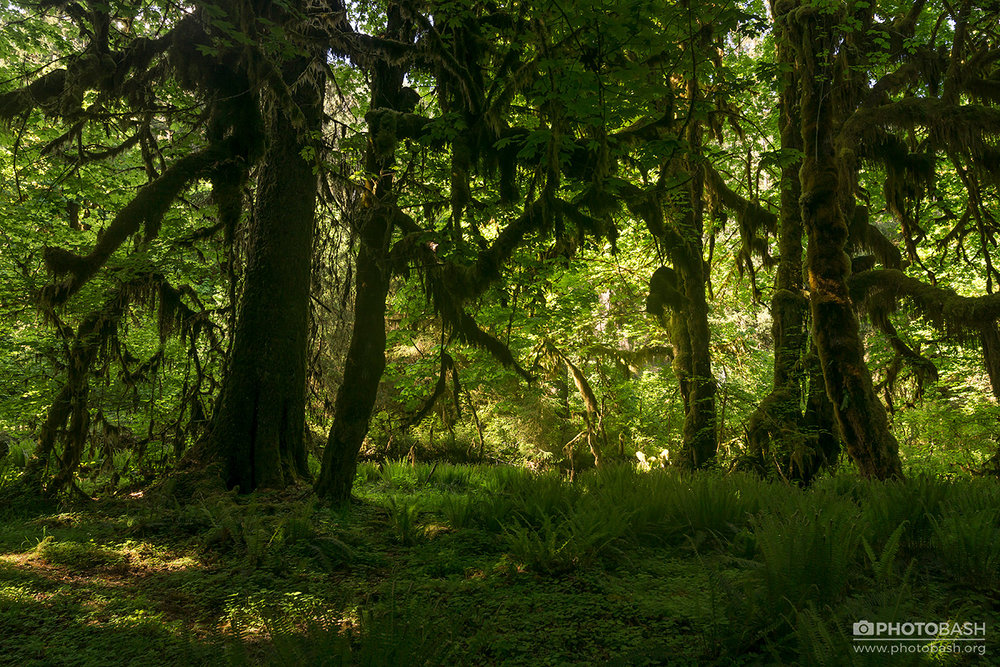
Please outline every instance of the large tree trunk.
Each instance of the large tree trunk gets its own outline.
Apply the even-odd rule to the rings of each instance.
[[[835,460],[838,442],[831,429],[832,410],[822,382],[816,383],[810,369],[817,364],[809,362],[815,355],[809,352],[808,322],[809,302],[804,290],[802,255],[803,225],[800,206],[800,161],[784,165],[781,171],[781,194],[778,237],[779,257],[771,308],[774,349],[773,386],[769,395],[763,399],[751,417],[748,428],[750,449],[756,464],[765,469],[777,466],[781,475],[807,483],[822,466]],[[791,70],[784,74],[779,102],[779,122],[782,151],[802,151],[801,121],[799,107],[799,80],[795,71]],[[779,25],[777,32],[777,56],[779,62],[791,62],[794,53]],[[802,410],[804,385],[808,382],[808,398],[804,415]]]
[[[833,30],[833,19],[815,9],[799,7],[787,25],[792,29],[802,90],[801,97],[802,131],[804,159],[800,173],[802,218],[808,234],[807,260],[813,333],[829,397],[849,454],[864,476],[882,479],[900,477],[902,473],[897,443],[889,428],[885,409],[875,394],[870,373],[865,361],[859,325],[847,287],[852,262],[845,251],[848,229],[840,204],[842,185],[834,143],[835,97],[830,94],[833,67],[831,55],[821,52]]]
[[[416,100],[403,86],[404,68],[381,60],[373,67],[371,111],[369,115],[369,140],[365,159],[368,176],[368,193],[359,216],[354,326],[345,364],[343,380],[336,397],[334,420],[324,453],[322,468],[316,489],[318,495],[338,503],[349,500],[355,476],[358,455],[368,429],[385,363],[385,311],[391,273],[388,264],[395,196],[393,185],[396,138],[391,123],[381,124],[378,111],[384,109],[411,112]],[[401,38],[407,29],[397,6],[391,5],[388,14],[387,34]]]
[[[229,364],[213,423],[212,446],[216,455],[224,461],[227,486],[248,492],[261,487],[278,488],[308,475],[304,438],[306,353],[308,330],[310,271],[317,179],[312,166],[301,154],[308,140],[305,128],[296,128],[286,113],[276,107],[267,129],[270,142],[258,172],[256,198],[250,223],[247,265]],[[323,81],[312,71],[299,78],[296,100],[306,119],[308,130],[318,129],[321,117]],[[301,75],[305,69],[302,63],[294,71]]]

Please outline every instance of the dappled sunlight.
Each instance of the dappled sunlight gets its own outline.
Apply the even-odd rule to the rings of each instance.
[[[0,664],[32,666],[431,667],[474,665],[799,665],[968,664],[965,647],[1000,653],[1000,22],[1000,2],[567,0],[539,2],[469,0],[134,2],[11,0],[0,5]],[[938,630],[890,645],[866,630],[916,624]],[[946,637],[941,623],[989,628],[987,637]]]
[[[153,523],[143,504],[97,506],[88,511],[31,516],[5,527],[0,564],[0,617],[25,626],[49,619],[66,645],[106,646],[120,640],[137,652],[150,641],[182,654],[243,655],[247,660],[311,664],[322,654],[352,656],[371,651],[393,664],[412,647],[442,657],[455,651],[487,661],[526,661],[542,655],[555,662],[572,662],[581,646],[591,661],[653,653],[695,661],[752,650],[761,635],[778,639],[813,630],[820,621],[794,612],[822,601],[832,606],[832,623],[847,623],[856,608],[869,609],[865,589],[872,581],[892,592],[909,585],[890,545],[895,544],[935,586],[965,591],[990,577],[998,558],[989,534],[996,512],[983,510],[973,530],[961,527],[959,508],[1000,506],[1000,486],[988,480],[948,482],[926,477],[884,486],[844,476],[823,477],[812,489],[797,489],[742,474],[691,474],[668,470],[638,471],[633,463],[586,472],[572,483],[558,476],[484,467],[461,469],[406,464],[389,466],[357,485],[360,502],[347,509],[320,505],[297,494],[207,497],[192,506],[174,505]],[[927,591],[913,589],[920,601],[944,614],[967,614],[946,598],[931,600]],[[975,575],[941,577],[943,561]],[[862,538],[882,558],[876,568],[862,550]],[[124,539],[110,528],[132,525],[136,533]],[[935,553],[939,545],[950,545],[950,561]],[[798,536],[790,545],[781,537],[791,530]]]

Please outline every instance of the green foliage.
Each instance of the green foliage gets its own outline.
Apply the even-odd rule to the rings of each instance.
[[[449,664],[453,648],[437,634],[422,624],[414,609],[399,609],[393,603],[387,611],[378,611],[369,607],[358,609],[356,625],[347,633],[334,621],[312,616],[305,621],[304,627],[298,627],[290,621],[289,615],[272,610],[263,619],[270,643],[264,653],[263,664],[276,666],[305,664],[323,667],[381,667],[387,665],[413,665],[428,666]],[[234,665],[257,664],[249,659],[249,653],[243,645],[230,648],[230,660]]]
[[[442,499],[441,509],[450,526],[456,529],[460,529],[465,528],[471,525],[475,512],[476,506],[472,496],[465,494],[460,495],[456,494],[448,494]]]
[[[896,575],[895,568],[901,539],[907,526],[907,522],[902,522],[885,542],[881,551],[878,555],[863,535],[862,542],[875,583],[881,587],[886,588],[895,583]]]
[[[33,550],[34,554],[52,564],[65,566],[75,569],[112,568],[120,568],[124,566],[126,561],[122,554],[114,550],[102,546],[94,542],[58,541],[50,534],[40,541]]]
[[[605,552],[617,540],[623,536],[628,528],[628,515],[618,510],[582,503],[567,514],[559,515],[542,514],[537,521],[520,520],[506,530],[510,552],[514,562],[536,572],[556,574],[586,567]]]
[[[868,484],[857,499],[863,509],[864,519],[871,534],[874,548],[880,549],[889,542],[902,525],[906,527],[902,535],[902,542],[909,551],[926,546],[931,536],[930,517],[938,512],[939,505],[949,492],[949,485],[941,480],[927,475],[916,475],[904,481],[895,481]]]
[[[418,499],[399,496],[389,498],[386,508],[388,513],[388,524],[395,538],[402,544],[408,546],[414,545],[424,537],[425,529],[420,522],[420,516],[422,508]]]
[[[941,562],[961,582],[973,589],[995,586],[1000,579],[1000,507],[984,507],[971,512],[959,510],[957,506],[949,504],[939,517],[931,517],[934,534],[933,542]]]
[[[363,485],[374,481],[380,479],[381,475],[380,467],[377,463],[369,461],[363,461],[358,464],[356,474],[356,482]]]
[[[618,662],[622,663],[880,664],[852,651],[852,624],[861,619],[892,622],[949,618],[996,623],[983,588],[995,586],[997,482],[914,478],[901,483],[877,484],[842,477],[819,480],[815,488],[801,489],[740,475],[692,475],[667,469],[643,473],[626,464],[590,470],[571,483],[556,476],[482,466],[453,470],[442,465],[418,487],[389,486],[375,474],[356,489],[360,502],[349,508],[321,508],[297,491],[240,497],[215,492],[187,505],[169,500],[170,494],[109,502],[67,513],[35,502],[7,506],[0,522],[0,622],[16,631],[44,627],[57,661],[97,665],[109,655],[135,655],[143,641],[163,650],[163,664],[220,663],[227,657],[235,664],[419,664]],[[887,531],[874,518],[908,516],[920,497],[929,509],[928,540],[908,540],[909,522]],[[0,650],[23,663],[46,643],[30,633],[0,641]],[[119,643],[112,647],[93,628],[114,632]]]
[[[839,601],[846,592],[858,558],[862,535],[858,527],[859,512],[851,503],[829,498],[816,502],[812,499],[800,501],[801,505],[789,513],[787,509],[774,513],[766,512],[752,522],[761,565],[753,571],[763,594],[763,609],[775,610],[780,614],[790,614],[810,601],[821,605]]]

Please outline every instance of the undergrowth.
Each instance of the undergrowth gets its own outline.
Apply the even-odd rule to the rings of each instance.
[[[143,664],[147,643],[160,647],[155,664],[664,664],[885,664],[855,651],[854,622],[971,621],[994,627],[1000,582],[1000,488],[995,481],[914,477],[902,482],[872,483],[844,475],[827,477],[805,490],[741,475],[687,474],[668,469],[642,473],[623,465],[588,471],[572,482],[554,473],[534,474],[517,468],[388,462],[359,465],[354,507],[325,507],[301,489],[241,497],[206,488],[179,495],[180,484],[168,484],[148,496],[106,501],[90,507],[55,507],[23,501],[0,522],[0,623],[17,631],[36,626],[48,629],[23,640],[0,636],[0,655],[10,664],[107,664],[108,655],[125,656],[121,664]],[[965,664],[972,655],[940,651],[934,660],[943,664]],[[111,651],[111,636],[123,647]]]

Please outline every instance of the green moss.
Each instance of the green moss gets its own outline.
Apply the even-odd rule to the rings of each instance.
[[[92,542],[58,541],[51,536],[47,536],[34,548],[34,553],[48,563],[82,570],[98,568],[124,567],[127,561],[123,554],[116,550]]]

